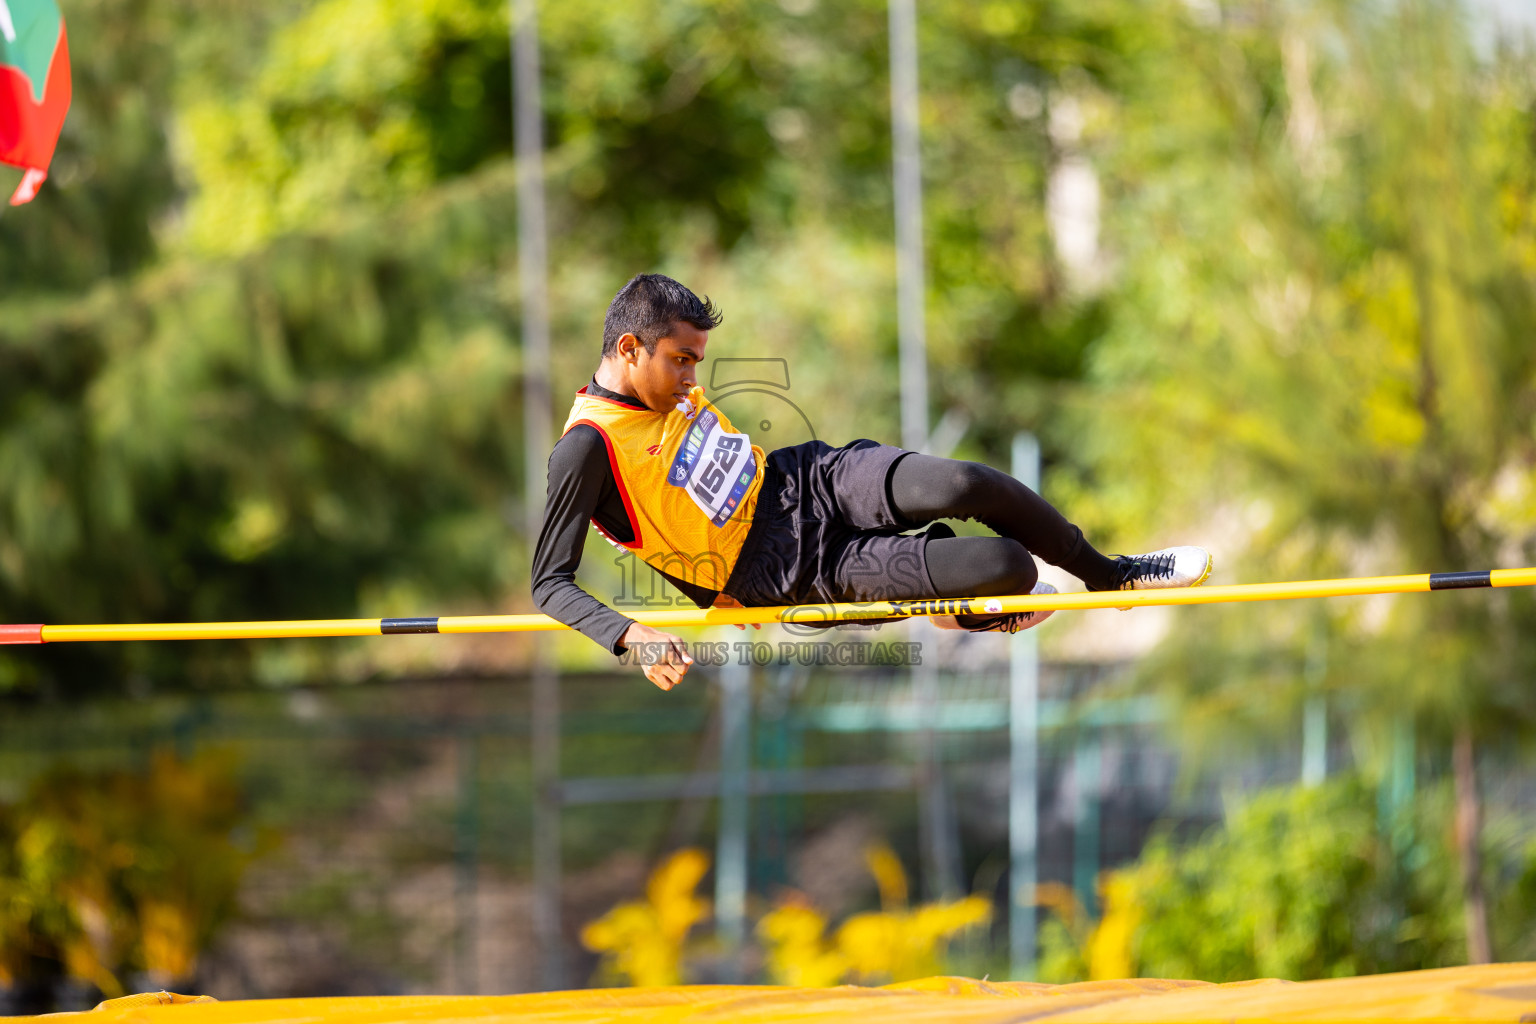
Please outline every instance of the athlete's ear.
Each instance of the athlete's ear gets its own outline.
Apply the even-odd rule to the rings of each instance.
[[[618,339],[617,346],[620,358],[631,364],[636,363],[641,342],[634,333],[626,333]]]

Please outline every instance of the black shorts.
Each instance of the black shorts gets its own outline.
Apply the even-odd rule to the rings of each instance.
[[[888,482],[890,469],[908,450],[861,438],[836,449],[819,440],[773,451],[767,457],[765,477],[747,537],[724,592],[748,607],[938,597],[928,571],[925,549],[929,533],[905,534],[925,524],[903,522],[892,506]],[[939,523],[943,536],[954,535]]]

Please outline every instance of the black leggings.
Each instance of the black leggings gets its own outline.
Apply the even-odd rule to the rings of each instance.
[[[1039,577],[1031,553],[1081,578],[1089,589],[1111,589],[1114,584],[1114,561],[1092,548],[1079,529],[1030,488],[1008,474],[979,463],[935,457],[913,452],[900,457],[892,466],[886,481],[892,508],[915,524],[948,518],[978,521],[1000,535],[995,537],[954,537],[930,539],[925,549],[928,572],[940,597],[1028,594]]]

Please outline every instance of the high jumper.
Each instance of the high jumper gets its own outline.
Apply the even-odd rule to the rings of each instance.
[[[575,582],[588,521],[613,545],[638,556],[702,609],[1044,594],[1056,592],[1039,578],[1032,554],[1082,580],[1090,592],[1195,587],[1209,578],[1213,560],[1203,547],[1179,546],[1135,556],[1106,556],[1088,543],[1081,530],[1021,481],[981,463],[941,458],[860,438],[835,449],[819,439],[765,453],[706,398],[697,378],[712,332],[723,320],[717,308],[668,276],[642,273],[621,288],[606,311],[600,366],[576,395],[563,432],[549,459],[547,503],[533,561],[532,592],[538,609],[617,654],[644,645],[643,673],[664,691],[679,683],[693,662],[682,639],[636,620],[602,603]],[[1051,611],[932,616],[941,628],[1012,633],[1041,623]],[[958,538],[942,519],[978,520],[998,536]]]

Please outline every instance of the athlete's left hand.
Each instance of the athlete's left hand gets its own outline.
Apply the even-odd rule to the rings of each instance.
[[[712,607],[719,608],[741,608],[746,607],[738,601],[723,592],[721,592],[713,603]],[[745,630],[746,626],[745,624],[738,623],[734,624],[738,629]],[[757,623],[752,624],[754,629],[761,630],[761,624]]]

